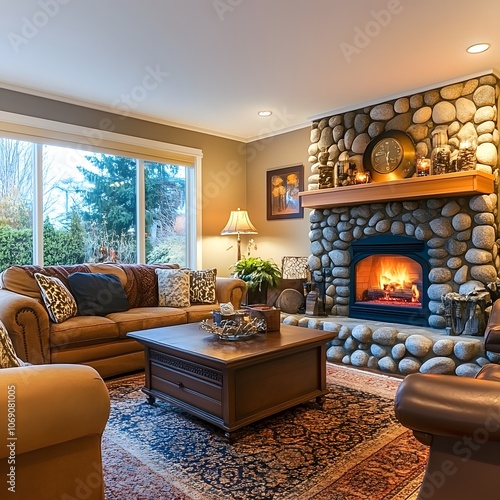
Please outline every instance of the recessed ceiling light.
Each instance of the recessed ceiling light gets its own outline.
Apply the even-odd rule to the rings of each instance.
[[[272,113],[271,111],[267,110],[263,110],[258,112],[258,115],[264,117],[270,116]]]
[[[489,49],[490,45],[487,43],[479,43],[471,46],[467,48],[467,52],[473,54],[480,53],[485,51]]]

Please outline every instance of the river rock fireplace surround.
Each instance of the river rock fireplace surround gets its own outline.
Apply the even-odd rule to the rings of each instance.
[[[331,266],[331,276],[326,277],[326,294],[330,303],[329,314],[334,315],[424,326],[440,329],[447,327],[442,296],[451,292],[468,293],[496,280],[498,253],[496,242],[496,226],[495,221],[497,198],[495,194],[484,194],[470,197],[435,198],[417,201],[399,201],[315,210],[310,214],[311,229],[310,234],[312,256],[308,257],[310,268],[319,275],[314,279],[321,280],[320,271],[324,266]],[[398,305],[367,307],[365,302],[356,300],[355,293],[356,266],[362,258],[376,254],[409,257],[421,266],[419,290],[421,307]]]
[[[301,193],[303,207],[315,209],[310,213],[310,247],[309,266],[316,282],[325,279],[328,315],[361,318],[427,326],[438,329],[447,327],[442,297],[449,292],[470,293],[497,279],[500,263],[498,252],[497,168],[499,137],[497,121],[498,78],[491,74],[349,112],[316,120],[312,123],[309,159],[312,165],[308,181],[308,190]],[[476,170],[358,185],[319,189],[320,153],[328,153],[328,163],[334,165],[342,154],[363,171],[363,153],[372,138],[387,130],[401,130],[412,138],[419,156],[430,157],[432,132],[445,130],[452,153],[465,137],[478,141]],[[371,254],[389,257],[393,260],[409,259],[412,275],[396,292],[385,296],[393,302],[381,305],[376,288],[365,280],[364,286],[358,283],[362,274],[373,274],[373,267],[360,266]]]
[[[325,281],[327,317],[289,316],[281,318],[284,323],[336,332],[336,338],[328,345],[327,360],[404,376],[412,373],[442,373],[473,377],[487,363],[500,363],[500,354],[485,351],[482,336],[444,335],[447,321],[442,297],[448,292],[469,293],[497,279],[500,266],[498,251],[498,150],[500,140],[497,119],[498,79],[495,74],[484,74],[464,81],[336,115],[319,118],[312,123],[309,156],[311,167],[306,191],[300,193],[303,207],[313,209],[310,214],[310,248],[309,265],[315,282]],[[324,189],[319,189],[320,171],[326,157],[332,167],[343,153],[359,170],[363,170],[363,153],[373,138],[388,130],[398,130],[410,135],[418,156],[430,158],[432,133],[445,131],[452,154],[456,154],[461,142],[468,139],[477,140],[476,170]],[[384,309],[355,297],[377,300],[377,287],[366,278],[379,263],[371,262],[367,269],[362,262],[372,254],[399,260],[400,256],[412,262],[408,275],[390,298],[404,302]],[[414,291],[420,294],[419,303],[412,303]]]

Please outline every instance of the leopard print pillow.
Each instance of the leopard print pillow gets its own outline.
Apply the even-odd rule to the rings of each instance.
[[[190,300],[191,304],[212,304],[216,303],[216,278],[217,270],[214,268],[211,269],[190,271]]]
[[[174,269],[161,269],[157,268],[155,271],[158,277],[158,305],[165,307],[190,307],[190,285],[189,270]]]
[[[43,275],[35,272],[34,276],[40,289],[43,300],[51,320],[56,323],[61,323],[72,317],[77,315],[77,305],[75,299],[60,279]]]
[[[24,365],[21,361],[17,356],[8,333],[3,323],[0,320],[0,368],[18,367]]]

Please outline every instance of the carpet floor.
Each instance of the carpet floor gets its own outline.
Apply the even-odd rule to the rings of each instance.
[[[328,395],[322,407],[314,402],[302,404],[236,431],[232,442],[228,441],[221,430],[160,400],[150,406],[141,390],[144,382],[144,374],[128,376],[107,382],[111,397],[111,414],[103,438],[103,454],[106,500],[172,499],[177,500],[299,499],[332,500],[356,499],[371,500],[414,500],[423,474],[429,451],[395,420],[393,402],[399,379],[342,366],[327,364]]]

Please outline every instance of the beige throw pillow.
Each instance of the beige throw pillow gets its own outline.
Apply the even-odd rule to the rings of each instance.
[[[178,269],[154,269],[158,277],[158,306],[177,307],[190,307],[190,276],[188,270]]]

